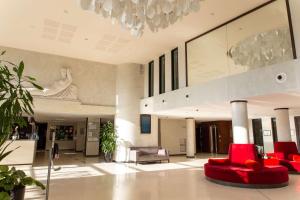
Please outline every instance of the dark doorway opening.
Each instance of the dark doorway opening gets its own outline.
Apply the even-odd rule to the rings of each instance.
[[[272,130],[273,142],[275,142],[273,143],[278,142],[277,129],[276,122],[276,118],[271,118]]]
[[[46,146],[46,140],[47,130],[48,124],[46,123],[37,123],[36,126],[37,126],[37,130],[39,138],[37,142],[37,150],[45,150]]]
[[[228,152],[229,144],[232,143],[232,125],[231,121],[216,121],[214,122],[204,122],[197,124],[196,131],[196,152],[199,153],[214,153],[227,154]]]
[[[298,148],[299,150],[300,148],[300,116],[297,116],[293,119],[295,120],[296,132],[296,137]]]
[[[252,122],[253,130],[254,144],[258,146],[260,148],[259,151],[264,151],[263,133],[262,126],[262,120],[260,119],[253,119]]]

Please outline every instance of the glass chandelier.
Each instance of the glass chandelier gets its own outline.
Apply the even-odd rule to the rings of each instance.
[[[144,33],[145,23],[148,24],[149,29],[153,32],[157,32],[161,28],[163,29],[167,27],[171,24],[173,24],[184,16],[188,15],[189,13],[198,11],[200,7],[200,0],[79,0],[81,8],[85,10],[89,10],[93,11],[98,14],[100,14],[105,18],[111,18],[113,21],[113,23],[117,21],[125,28],[130,30],[132,35],[140,36]]]
[[[251,68],[259,68],[265,66],[271,65],[292,59],[293,57],[292,47],[289,27],[283,27],[275,29],[253,35],[239,42],[235,45],[230,48],[228,52],[228,56],[234,61],[235,65],[247,66]]]

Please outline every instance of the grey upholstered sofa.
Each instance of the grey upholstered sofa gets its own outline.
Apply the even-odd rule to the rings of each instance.
[[[160,147],[154,146],[152,147],[130,147],[129,161],[137,163],[148,163],[157,162],[168,161],[169,163],[169,154],[167,150]]]

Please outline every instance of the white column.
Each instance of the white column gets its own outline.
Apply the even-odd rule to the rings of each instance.
[[[233,137],[233,143],[242,144],[246,144],[250,143],[249,137],[248,122],[248,116],[247,105],[247,101],[241,100],[237,100],[235,101],[231,101],[232,117]]]
[[[191,158],[195,157],[196,144],[195,137],[195,120],[192,118],[187,118],[186,121],[187,140],[186,149],[186,156]]]
[[[116,87],[116,107],[115,124],[118,136],[118,146],[117,150],[115,154],[115,160],[119,162],[123,161],[127,161],[129,157],[128,147],[137,145],[138,138],[140,135],[140,123],[139,119],[140,113],[140,98],[143,97],[143,88],[144,90],[143,81],[143,74],[140,70],[140,65],[134,64],[125,64],[117,66]]]
[[[141,65],[135,64],[124,64],[117,66],[116,87],[116,107],[115,124],[118,136],[118,147],[115,154],[115,160],[119,162],[128,161],[129,157],[129,147],[134,146],[158,146],[158,116],[151,116],[151,134],[141,134],[140,129],[140,101],[143,96],[144,84],[144,74],[142,69],[141,71]]]
[[[289,117],[289,113],[288,108],[277,108],[276,110],[275,108],[276,123],[276,127],[277,131],[278,141],[292,141],[291,137],[291,133]]]

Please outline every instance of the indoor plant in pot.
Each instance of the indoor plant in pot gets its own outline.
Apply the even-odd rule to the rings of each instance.
[[[112,122],[109,121],[103,125],[100,130],[101,134],[100,135],[100,148],[101,150],[104,154],[104,158],[106,162],[111,162],[112,160],[113,153],[116,149],[117,145],[117,136],[116,131]]]
[[[0,125],[0,162],[14,150],[6,150],[13,141],[9,143],[6,142],[12,132],[12,127],[17,124],[20,127],[24,126],[25,122],[23,116],[24,115],[32,116],[34,113],[32,108],[33,106],[33,98],[28,90],[24,86],[25,84],[29,84],[38,89],[42,90],[42,87],[36,84],[36,80],[32,77],[23,75],[24,67],[24,62],[22,61],[18,64],[6,60],[0,59]],[[28,185],[37,185],[44,189],[44,186],[39,182],[31,178],[26,176],[24,172],[7,166],[0,166],[0,199],[3,200],[16,199],[15,193],[21,187]],[[0,55],[2,58],[5,52],[3,51]],[[23,188],[23,197],[25,191]]]
[[[0,199],[3,200],[10,200],[8,199],[16,200],[20,200],[24,199],[25,189],[26,186],[30,186],[34,185],[40,187],[41,189],[45,189],[45,186],[40,182],[28,176],[21,170],[16,170],[14,166],[10,168],[7,166],[2,166],[4,165],[0,166],[0,188],[2,188],[2,192],[0,192]]]

